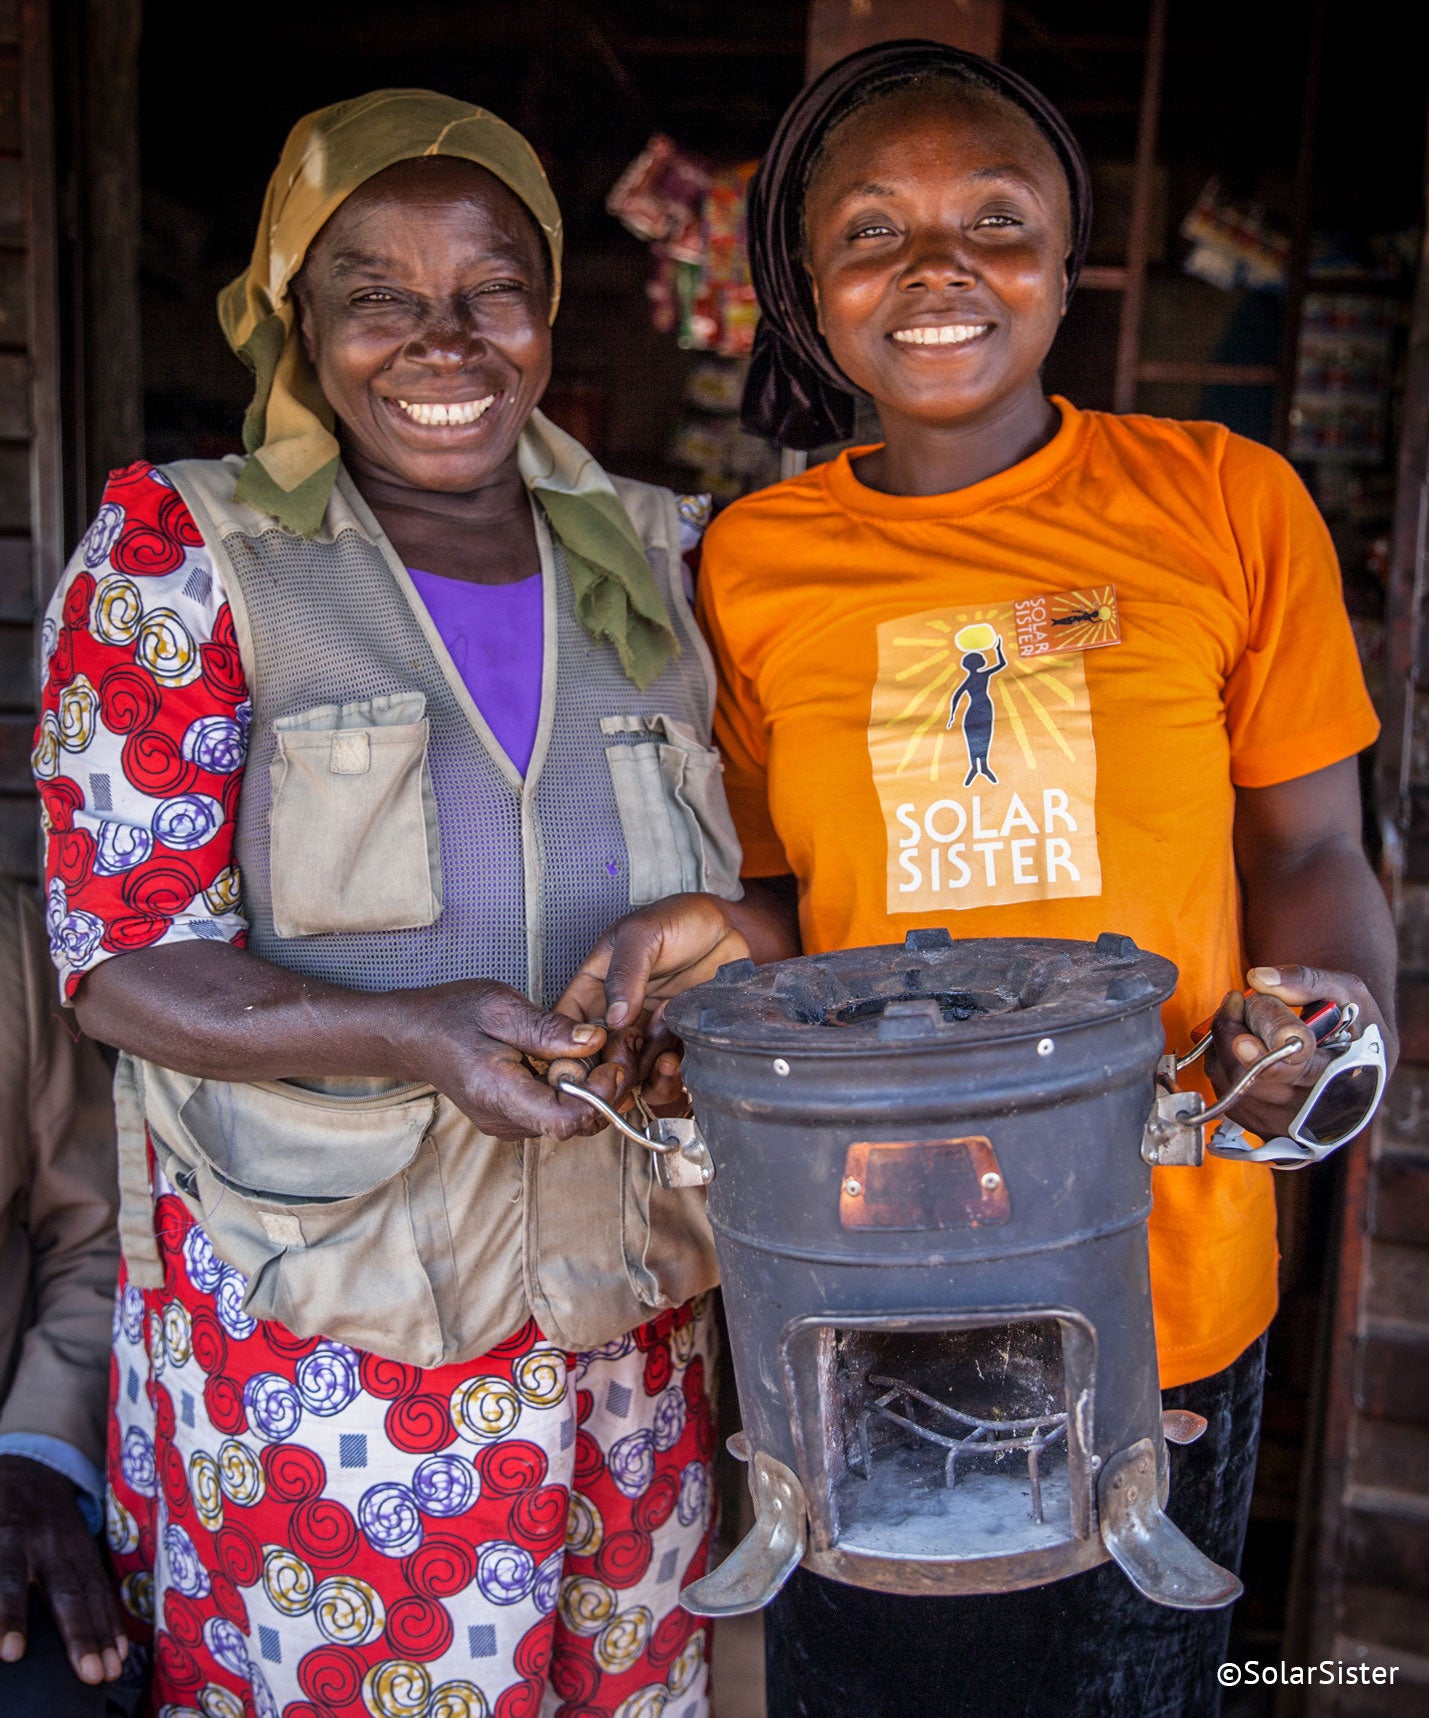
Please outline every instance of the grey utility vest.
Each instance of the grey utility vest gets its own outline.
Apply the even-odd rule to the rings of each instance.
[[[524,782],[491,735],[394,551],[344,472],[318,536],[303,540],[232,497],[240,460],[165,467],[193,514],[226,588],[254,708],[237,818],[236,851],[251,953],[345,987],[390,990],[473,977],[498,979],[549,1005],[599,935],[632,906],[687,889],[738,897],[738,849],[710,736],[713,670],[683,594],[676,501],[667,490],[616,480],[683,648],[644,694],[627,681],[610,646],[594,642],[577,623],[562,551],[536,506],[544,595],[543,691],[535,749]],[[221,1084],[124,1057],[118,1078],[126,1255],[136,1282],[153,1282],[157,1267],[141,1145],[146,1120],[160,1165],[226,1260],[248,1276],[247,1311],[425,1367],[482,1354],[533,1315],[551,1340],[572,1349],[595,1347],[713,1284],[716,1268],[700,1191],[661,1189],[647,1154],[609,1130],[590,1140],[502,1142],[485,1135],[431,1087],[392,1088],[374,1080]]]

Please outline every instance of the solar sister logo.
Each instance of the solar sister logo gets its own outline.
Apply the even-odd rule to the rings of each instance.
[[[879,626],[879,668],[869,729],[870,759],[888,833],[887,908],[891,913],[958,910],[1017,901],[1100,894],[1101,882],[1095,816],[1096,756],[1082,652],[1121,641],[1115,591],[1105,587],[980,607],[929,610]]]

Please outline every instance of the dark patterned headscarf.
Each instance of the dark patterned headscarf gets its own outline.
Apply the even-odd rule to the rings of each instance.
[[[1054,150],[1066,174],[1070,193],[1071,243],[1067,261],[1068,291],[1076,284],[1087,249],[1092,204],[1089,174],[1083,152],[1060,113],[1035,87],[1011,71],[980,56],[928,41],[906,40],[880,44],[839,61],[800,93],[786,112],[752,182],[748,202],[747,225],[752,279],[762,312],[743,397],[742,420],[747,430],[802,450],[852,436],[857,392],[835,363],[818,329],[812,292],[803,261],[803,206],[811,169],[832,127],[881,91],[922,76],[943,74],[1001,95],[1027,114]]]

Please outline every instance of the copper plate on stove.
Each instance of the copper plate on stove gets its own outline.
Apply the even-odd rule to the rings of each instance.
[[[853,1143],[847,1149],[840,1195],[840,1223],[845,1229],[940,1230],[1000,1224],[1009,1219],[1010,1203],[1007,1187],[990,1140],[982,1135],[951,1139]]]

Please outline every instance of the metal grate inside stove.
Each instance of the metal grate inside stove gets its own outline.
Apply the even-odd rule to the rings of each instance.
[[[866,1480],[873,1478],[873,1425],[875,1420],[896,1427],[913,1438],[944,1450],[944,1486],[950,1490],[956,1485],[959,1460],[1000,1460],[1013,1453],[1025,1452],[1030,1486],[1030,1520],[1040,1525],[1044,1522],[1041,1488],[1040,1459],[1044,1450],[1066,1440],[1067,1414],[1063,1412],[1020,1420],[992,1420],[964,1413],[906,1382],[882,1375],[869,1375],[868,1386],[882,1392],[857,1417],[857,1462],[849,1461],[850,1468]],[[920,1407],[924,1413],[923,1421],[914,1416]]]

